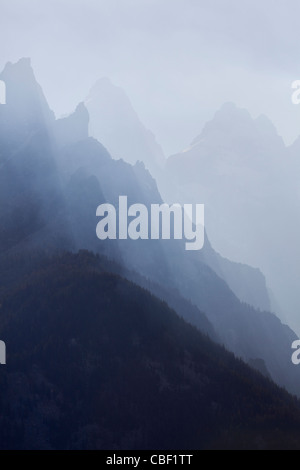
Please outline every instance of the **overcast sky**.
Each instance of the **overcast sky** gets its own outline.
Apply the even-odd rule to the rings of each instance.
[[[41,0],[0,0],[0,69],[9,61],[16,61],[22,57],[30,57],[38,79],[44,90],[51,106],[58,116],[71,112],[78,102],[83,100],[96,79],[106,76],[125,89],[142,120],[154,132],[167,155],[185,148],[200,132],[204,124],[225,101],[232,101],[249,110],[254,117],[262,113],[270,117],[288,144],[300,134],[300,107],[291,104],[291,82],[300,78],[300,0]]]

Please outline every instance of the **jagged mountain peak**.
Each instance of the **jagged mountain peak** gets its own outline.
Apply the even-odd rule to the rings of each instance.
[[[118,159],[122,158],[127,162],[134,165],[138,161],[143,161],[147,169],[156,177],[165,162],[165,158],[162,150],[152,133],[144,126],[134,108],[129,98],[123,89],[112,83],[110,79],[106,78],[102,78],[95,83],[85,101],[87,107],[90,114],[90,134],[101,142],[109,151],[114,158]]]
[[[88,96],[86,100],[86,104],[88,108],[99,105],[103,107],[108,107],[117,106],[118,108],[120,118],[121,117],[126,117],[130,116],[132,120],[133,119],[138,120],[138,117],[134,110],[129,98],[125,92],[122,88],[114,84],[108,77],[99,78],[91,89]],[[114,112],[114,109],[111,110]]]
[[[89,119],[90,119],[88,110],[84,102],[80,102],[77,106],[74,112],[69,115],[63,119],[81,120],[82,122],[86,128],[86,132],[88,133],[88,129]]]
[[[21,72],[24,79],[27,75],[27,78],[31,78],[31,80],[34,76],[33,68],[32,67],[30,58],[21,58],[15,63],[9,61],[7,62],[1,75],[5,78],[6,77],[10,75],[18,74],[19,76]]]
[[[115,84],[113,82],[109,77],[104,76],[100,78],[99,78],[92,87],[90,93],[92,93],[97,91],[101,91],[106,88],[106,89],[110,89],[116,91],[122,92],[123,95],[126,95],[123,89]]]
[[[216,132],[223,133],[230,133],[234,132],[238,129],[240,132],[242,125],[245,133],[246,128],[249,132],[249,128],[253,127],[253,121],[251,116],[249,112],[244,109],[238,108],[236,104],[232,102],[227,102],[216,112],[212,120],[206,123],[202,132],[193,142],[192,145],[196,144],[204,138],[208,138],[211,134]]]
[[[4,81],[6,86],[6,109],[13,118],[26,125],[28,131],[33,131],[40,127],[53,122],[55,118],[54,113],[50,110],[42,89],[37,81],[29,58],[23,58],[15,63],[8,62],[0,75],[0,79]]]
[[[257,147],[261,146],[268,147],[276,146],[280,148],[284,147],[283,139],[279,135],[275,126],[267,116],[261,115],[255,119],[251,116],[248,110],[239,107],[231,101],[223,105],[215,114],[212,120],[205,125],[202,132],[192,143],[192,147],[205,142],[211,145],[226,146],[233,147],[237,145],[249,144],[254,142]]]
[[[248,110],[244,108],[239,107],[236,103],[232,102],[225,102],[215,114],[215,119],[226,119],[229,117],[236,119],[237,118],[241,119],[242,118],[247,121],[251,121],[252,119],[250,114]]]

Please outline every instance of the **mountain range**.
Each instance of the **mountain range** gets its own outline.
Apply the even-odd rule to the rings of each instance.
[[[79,253],[32,259],[26,266],[21,283],[1,296],[0,334],[7,339],[9,365],[0,375],[1,390],[0,411],[0,448],[19,450],[142,450],[261,449],[299,449],[300,406],[299,402],[221,347],[215,344],[181,319],[168,306],[144,290],[113,272],[117,266],[106,259],[83,251]],[[1,265],[0,276],[7,276]],[[22,258],[15,259],[21,269]]]
[[[173,181],[164,197],[171,201],[183,200],[202,201],[207,207],[206,227],[208,235],[214,247],[225,257],[260,269],[266,277],[273,310],[286,322],[293,326],[299,332],[298,312],[300,307],[297,284],[300,262],[298,244],[300,233],[300,226],[297,215],[299,211],[299,163],[297,157],[297,142],[291,147],[286,147],[274,126],[268,118],[264,116],[253,119],[247,111],[239,108],[231,103],[227,103],[219,111],[187,149],[169,158],[166,167],[166,179]]]
[[[12,429],[5,434],[3,446],[54,447],[94,447],[135,448],[154,445],[159,448],[208,446],[243,447],[252,446],[272,447],[283,435],[284,425],[290,430],[281,445],[298,447],[294,431],[297,427],[298,402],[272,384],[271,379],[295,395],[300,395],[300,378],[291,361],[291,344],[298,336],[271,312],[272,302],[265,279],[261,271],[225,258],[215,251],[211,242],[210,217],[204,250],[186,253],[182,241],[141,240],[137,241],[120,240],[100,242],[96,236],[96,208],[105,201],[118,207],[119,195],[127,195],[129,204],[140,203],[146,206],[163,201],[171,186],[163,186],[164,175],[170,173],[177,196],[187,190],[188,181],[197,192],[198,150],[194,161],[192,148],[187,152],[191,165],[181,164],[182,156],[169,160],[164,171],[162,156],[154,138],[138,140],[149,147],[134,154],[125,142],[130,135],[148,135],[122,93],[106,81],[97,83],[86,104],[81,103],[70,116],[56,120],[36,79],[29,60],[24,59],[15,64],[8,64],[0,76],[7,86],[7,104],[0,107],[0,257],[1,273],[0,332],[10,351],[14,371],[4,375],[5,394],[1,406],[13,416]],[[117,152],[111,157],[109,139],[101,143],[90,135],[90,129],[100,129],[106,114],[113,116],[118,108],[118,101],[110,108],[111,93],[125,102],[114,134],[122,153]],[[219,141],[209,125],[204,134],[208,143],[194,142],[195,149],[203,145],[212,158],[217,158],[213,148],[217,141],[222,148],[235,140],[226,127]],[[167,427],[176,406],[188,415],[186,419],[175,419],[174,428],[182,427],[182,434],[167,436]],[[155,438],[156,420],[145,426],[149,414],[162,413],[166,409],[161,431]],[[278,428],[278,434],[258,436],[258,422],[260,418],[268,423],[265,429]],[[133,371],[140,345],[145,356],[125,387],[126,371]],[[244,409],[250,440],[239,438],[237,428],[242,421]],[[278,415],[282,417],[284,401],[289,408],[286,421],[270,417],[276,402]],[[19,388],[29,391],[25,399],[16,391],[16,406],[9,398],[11,389]],[[209,398],[223,386],[228,394],[225,402]],[[93,395],[85,420],[80,414],[81,402]],[[215,185],[215,177],[203,168],[203,184]],[[153,401],[140,403],[143,389],[153,390]],[[251,120],[245,112],[244,121],[237,119],[241,135]],[[79,387],[78,394],[72,395],[72,405],[67,405],[68,388],[74,388]],[[130,426],[123,425],[118,435],[118,412],[123,423],[129,415]],[[136,408],[144,418],[143,424],[133,423]],[[278,161],[284,148],[279,139],[275,145]],[[216,414],[220,419],[217,432],[213,432],[213,418]],[[75,420],[78,424],[70,439],[65,439]],[[108,396],[112,399],[102,422],[100,416],[108,402]],[[273,137],[274,129],[263,119],[263,125]],[[62,383],[64,371],[70,366],[67,384]],[[236,153],[229,154],[231,164],[237,161],[238,141]],[[235,107],[226,107],[221,113],[236,113]],[[162,165],[157,183],[154,177],[158,165]],[[33,392],[38,397],[35,403],[28,401]],[[267,379],[253,371],[246,363],[260,371]],[[209,399],[213,411],[204,412]],[[225,366],[218,362],[217,356],[225,357]],[[243,360],[236,360],[223,346]],[[124,397],[116,391],[125,386]],[[267,145],[261,136],[259,148]],[[192,420],[193,409],[198,406],[198,412]],[[129,107],[132,120],[125,118]],[[131,127],[128,137],[126,133],[128,121]],[[1,425],[9,426],[4,417]],[[199,347],[204,355],[197,356]],[[234,418],[229,427],[230,413]],[[248,412],[246,402],[252,402]],[[185,432],[191,419],[191,429]],[[205,429],[210,437],[205,441]],[[11,439],[12,432],[19,440]]]

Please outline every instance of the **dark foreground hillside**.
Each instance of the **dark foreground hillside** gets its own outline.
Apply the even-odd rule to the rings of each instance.
[[[66,254],[48,261],[34,273],[18,280],[18,285],[3,293],[0,303],[0,338],[7,343],[8,364],[0,369],[0,449],[6,449],[168,449],[251,448],[300,448],[300,410],[298,401],[258,374],[182,320],[166,305],[142,289],[120,277],[102,269],[108,262],[83,252],[77,255]]]

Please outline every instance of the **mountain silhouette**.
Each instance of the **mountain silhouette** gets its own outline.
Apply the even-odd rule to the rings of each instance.
[[[176,312],[203,332],[223,344],[246,362],[262,361],[273,380],[295,394],[300,394],[300,381],[296,369],[291,362],[291,344],[298,337],[274,315],[240,301],[239,295],[264,306],[267,311],[269,301],[264,278],[259,272],[225,260],[214,252],[207,237],[203,251],[186,253],[183,241],[144,240],[134,241],[120,240],[101,242],[96,237],[96,208],[105,201],[118,207],[119,195],[127,195],[129,204],[140,203],[149,208],[151,204],[163,202],[156,182],[142,163],[138,162],[134,166],[122,160],[113,160],[104,145],[87,134],[89,118],[85,105],[81,104],[72,115],[62,120],[46,119],[37,126],[38,116],[32,119],[32,126],[23,143],[6,154],[0,167],[0,214],[2,222],[0,233],[1,246],[0,261],[14,277],[18,271],[11,272],[10,266],[14,257],[25,256],[24,265],[28,264],[26,256],[30,259],[38,253],[57,254],[65,251],[76,252],[82,248],[106,256],[123,267],[122,276],[148,290],[173,307]],[[41,92],[32,75],[29,90],[36,96]],[[1,109],[3,120],[11,110],[5,108]],[[21,135],[18,128],[24,125],[16,120],[16,134]],[[25,115],[31,116],[32,110],[29,105]],[[46,116],[52,115],[48,107],[44,109]],[[13,72],[18,75],[17,64]],[[10,142],[8,138],[6,144],[10,149]],[[248,281],[253,284],[251,289],[248,285]],[[31,70],[30,64],[25,65]]]
[[[300,403],[229,353],[180,319],[167,305],[136,285],[109,271],[110,261],[86,252],[39,259],[41,267],[27,264],[27,273],[1,296],[1,316],[0,335],[7,338],[9,367],[1,371],[0,432],[0,449],[27,450],[92,450],[111,449],[115,450],[268,449],[299,449]]]

